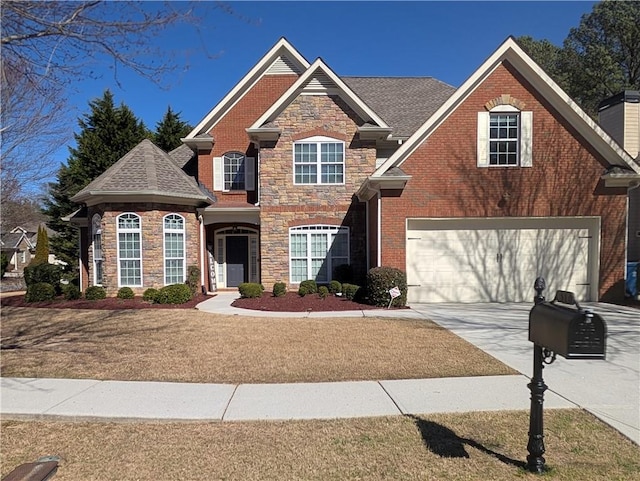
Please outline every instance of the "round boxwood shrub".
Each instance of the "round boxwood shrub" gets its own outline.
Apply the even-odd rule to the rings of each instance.
[[[318,289],[318,293],[320,298],[325,299],[329,294],[329,290],[327,286],[320,286]]]
[[[53,300],[56,296],[56,292],[54,286],[48,283],[42,282],[28,285],[25,297],[25,302],[36,302]]]
[[[311,294],[310,293],[307,287],[301,285],[298,289],[298,295],[301,297],[303,297],[309,294]]]
[[[406,273],[399,269],[390,267],[375,267],[370,270],[367,275],[367,290],[369,297],[369,302],[376,306],[385,307],[389,305],[391,298],[389,290],[395,287],[399,288],[401,295],[395,298],[391,304],[393,307],[405,307],[407,298],[407,288]]]
[[[86,289],[85,294],[85,298],[88,300],[98,300],[106,298],[106,289],[101,286],[91,286]]]
[[[154,288],[149,288],[144,291],[143,295],[143,299],[145,302],[149,302],[154,303],[158,302],[159,290]]]
[[[242,298],[261,298],[264,291],[264,286],[258,283],[241,283],[238,287],[239,293]]]
[[[67,285],[66,285],[64,289],[63,288],[64,294],[64,298],[67,300],[76,300],[81,298],[81,293],[79,289],[75,284],[71,283]]]
[[[311,280],[305,280],[300,283],[300,288],[305,287],[309,294],[314,294],[318,292],[318,286],[315,280],[309,279]]]
[[[123,287],[118,290],[117,294],[117,298],[122,299],[134,299],[135,295],[133,291],[130,287]]]
[[[345,297],[349,300],[355,300],[361,288],[357,285],[347,283],[343,283],[342,286],[342,291]]]
[[[161,288],[156,301],[161,304],[182,304],[187,302],[192,299],[192,295],[191,290],[187,284],[172,284]]]
[[[285,295],[287,291],[286,284],[283,282],[278,282],[274,284],[273,289],[273,296],[277,297],[281,297]]]
[[[343,292],[342,291],[342,285],[339,281],[335,280],[332,280],[329,285],[328,289],[330,293],[335,295],[335,294]]]

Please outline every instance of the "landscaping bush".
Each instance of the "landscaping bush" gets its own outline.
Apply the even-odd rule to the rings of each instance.
[[[36,302],[53,300],[56,296],[56,291],[53,285],[43,282],[39,282],[31,285],[27,287],[25,298],[25,302]]]
[[[342,291],[347,300],[355,300],[358,295],[359,291],[361,290],[360,286],[352,284],[347,283],[343,283],[342,286]]]
[[[68,284],[63,288],[64,298],[67,300],[77,300],[81,298],[81,293],[79,287],[74,284]]]
[[[402,307],[406,306],[407,294],[407,286],[406,273],[399,269],[390,267],[377,267],[371,269],[367,275],[367,290],[370,304],[377,306],[384,307],[389,306],[391,298],[389,290],[394,287],[398,287],[400,291],[401,295],[395,298],[391,304],[393,307]]]
[[[323,299],[325,299],[329,294],[329,290],[327,286],[320,286],[318,290],[319,297]]]
[[[106,298],[106,289],[101,286],[91,286],[86,289],[85,294],[85,299],[90,300],[98,300]]]
[[[303,297],[309,294],[310,294],[309,289],[305,286],[303,286],[301,285],[298,290],[298,295],[301,297]]]
[[[198,266],[190,265],[187,269],[187,278],[186,283],[189,287],[192,293],[192,296],[196,294],[200,285],[200,276],[201,272]]]
[[[273,292],[273,296],[277,297],[281,297],[285,295],[287,291],[286,284],[283,282],[278,282],[274,284],[272,294]]]
[[[342,291],[342,285],[339,281],[335,280],[332,280],[329,285],[328,289],[330,293],[335,295],[335,294],[343,292]]]
[[[143,296],[143,300],[146,302],[156,303],[158,302],[159,290],[154,288],[149,288],[144,291]]]
[[[24,276],[25,284],[28,286],[38,283],[47,283],[53,286],[57,294],[61,293],[60,284],[60,280],[62,276],[61,268],[57,265],[45,263],[40,263],[42,264],[29,265],[24,268]]]
[[[161,304],[182,304],[187,302],[193,298],[189,285],[184,284],[173,284],[162,287],[159,291],[156,301]]]
[[[6,254],[5,252],[1,252],[0,255],[0,278],[4,276],[7,271],[7,268],[9,264],[9,259]]]
[[[317,281],[309,279],[311,280],[305,280],[300,283],[300,288],[305,287],[309,294],[314,294],[318,292],[318,287],[316,282]]]
[[[264,287],[258,283],[241,283],[238,288],[241,298],[261,298],[264,291]]]
[[[116,297],[120,299],[134,299],[135,295],[132,289],[128,287],[123,287],[118,290],[117,295]]]

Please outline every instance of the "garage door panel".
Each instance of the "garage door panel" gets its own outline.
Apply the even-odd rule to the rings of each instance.
[[[590,291],[590,241],[593,235],[588,228],[541,228],[539,218],[535,228],[519,228],[437,229],[438,221],[423,224],[426,228],[407,231],[407,276],[410,302],[514,302],[531,301],[534,294],[532,286],[536,277],[543,276],[547,281],[546,297],[552,297],[557,289],[574,291],[580,300],[588,300]],[[527,224],[521,220],[517,222],[500,222],[506,227]],[[497,222],[493,220],[485,225],[492,228]],[[483,227],[482,223],[475,220],[474,227]]]

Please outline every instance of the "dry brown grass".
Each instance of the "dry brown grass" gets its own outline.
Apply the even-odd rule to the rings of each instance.
[[[446,330],[428,321],[364,318],[336,318],[316,319],[260,318],[215,315],[194,310],[129,310],[115,311],[36,309],[5,307],[2,312],[1,338],[2,342],[1,370],[4,377],[74,378],[221,383],[269,383],[420,378],[514,374],[513,370]]]
[[[417,418],[397,417],[320,421],[183,424],[170,423],[120,424],[111,423],[3,422],[1,444],[3,476],[20,463],[33,461],[42,455],[59,455],[62,459],[55,481],[82,480],[138,480],[142,481],[205,480],[428,480],[451,481],[455,480],[504,481],[513,479],[579,481],[637,480],[640,476],[640,452],[639,447],[587,413],[577,410],[546,411],[546,464],[552,470],[542,477],[527,472],[521,468],[526,458],[528,412],[445,414]]]

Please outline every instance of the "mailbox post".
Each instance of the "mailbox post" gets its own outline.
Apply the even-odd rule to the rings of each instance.
[[[552,302],[546,302],[542,292],[546,287],[544,279],[540,277],[535,280],[534,287],[536,294],[529,318],[529,340],[534,343],[533,377],[528,385],[531,393],[531,400],[527,466],[531,472],[543,473],[545,469],[545,460],[543,456],[545,452],[543,426],[543,409],[544,393],[548,388],[543,379],[542,373],[544,365],[554,363],[557,354],[567,359],[605,359],[606,324],[600,316],[580,307],[573,293],[559,290]],[[561,306],[556,303],[574,305],[577,309]]]

